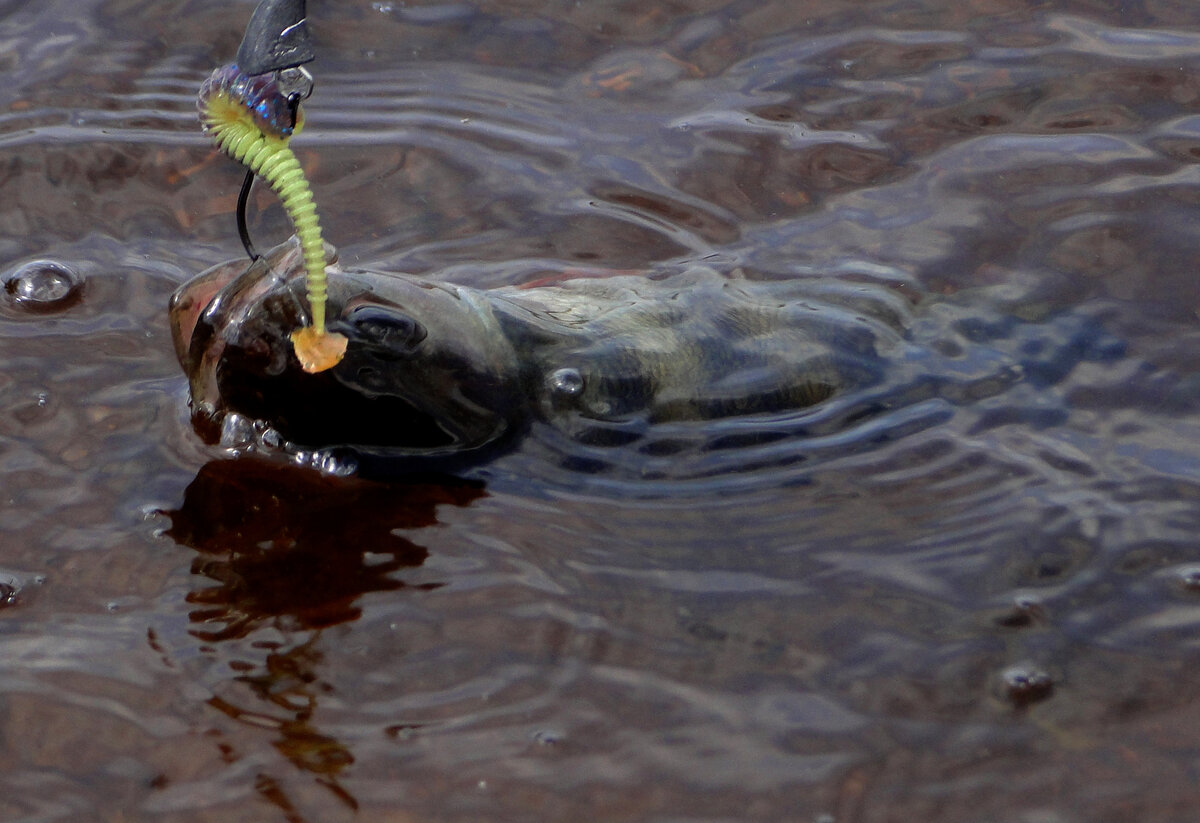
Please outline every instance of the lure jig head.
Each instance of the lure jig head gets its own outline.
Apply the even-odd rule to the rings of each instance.
[[[315,59],[315,55],[306,26],[306,0],[263,0],[254,11],[236,55],[237,63],[247,75],[260,75],[300,66]]]
[[[238,231],[249,255],[256,257],[245,223],[245,204],[254,176],[263,177],[281,199],[299,238],[306,269],[306,286],[311,312],[311,325],[293,332],[292,341],[297,356],[306,372],[318,372],[334,366],[343,356],[347,341],[340,335],[325,332],[326,275],[324,246],[312,194],[300,164],[287,143],[304,126],[300,103],[312,90],[312,77],[300,66],[314,58],[305,25],[305,0],[263,0],[254,12],[238,52],[238,63],[217,69],[202,85],[197,103],[204,130],[221,151],[248,168],[248,177],[238,198]]]

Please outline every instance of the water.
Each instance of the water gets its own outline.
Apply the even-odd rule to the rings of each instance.
[[[927,367],[989,370],[1018,357],[1035,372],[946,408],[908,404],[813,465],[750,465],[676,487],[572,470],[549,445],[531,445],[489,467],[483,485],[434,480],[384,488],[224,454],[192,433],[164,312],[167,295],[193,273],[241,253],[232,214],[242,171],[207,147],[194,118],[194,93],[209,70],[233,56],[252,3],[3,2],[0,271],[48,260],[81,279],[79,299],[42,309],[0,293],[0,774],[5,820],[474,820],[1191,821],[1197,780],[1200,475],[1200,368],[1197,311],[1200,12],[1183,0],[788,2],[311,4],[317,86],[296,148],[313,181],[326,233],[346,261],[483,287],[700,261],[764,280],[881,267],[965,308],[951,321],[917,301],[915,331],[954,328]],[[261,247],[286,235],[288,223],[267,191],[257,191],[252,233]],[[1084,330],[1103,343],[1102,357],[1072,344]]]

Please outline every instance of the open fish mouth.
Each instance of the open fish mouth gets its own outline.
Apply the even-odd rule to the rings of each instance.
[[[352,466],[366,462],[419,458],[424,462],[478,451],[509,431],[509,421],[491,407],[516,383],[509,374],[494,369],[484,349],[497,349],[496,341],[481,334],[464,334],[476,311],[453,290],[383,273],[343,271],[330,256],[329,328],[348,337],[346,358],[334,368],[315,374],[304,371],[290,342],[291,332],[308,321],[303,260],[299,246],[293,239],[249,265],[243,261],[216,266],[180,287],[171,298],[170,315],[176,353],[189,382],[193,426],[204,441],[237,450],[276,454],[335,473],[352,473]],[[462,341],[476,348],[459,351]]]
[[[287,274],[296,268],[298,250],[294,244],[286,244],[254,262],[232,261],[215,266],[188,281],[177,289],[170,299],[169,314],[175,353],[189,383],[193,426],[207,443],[218,443],[228,406],[220,385],[225,362],[232,353],[249,345],[256,360],[266,355],[271,362],[262,364],[263,371],[281,372],[286,366],[286,349],[279,340],[287,324],[298,322],[304,311]],[[292,311],[268,324],[269,315],[261,310],[263,298],[276,294],[275,306],[292,304]],[[254,321],[255,328],[249,334],[248,321]]]

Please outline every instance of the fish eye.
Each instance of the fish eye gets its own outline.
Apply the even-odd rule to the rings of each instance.
[[[353,327],[358,338],[364,343],[384,350],[383,354],[390,353],[394,355],[410,354],[414,352],[427,335],[425,327],[408,314],[393,308],[374,306],[362,306],[353,310],[346,319]]]

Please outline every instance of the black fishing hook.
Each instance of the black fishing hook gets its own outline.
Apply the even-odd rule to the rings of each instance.
[[[236,216],[239,236],[244,248],[252,262],[257,261],[261,256],[255,249],[249,234],[246,216],[247,203],[256,176],[254,172],[248,169],[242,184],[237,203]]]

